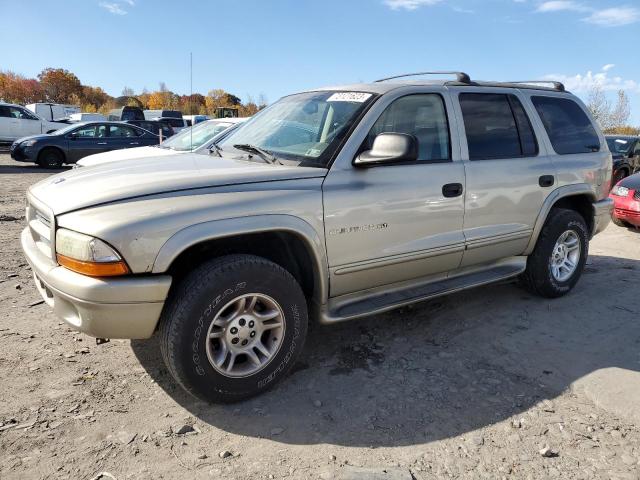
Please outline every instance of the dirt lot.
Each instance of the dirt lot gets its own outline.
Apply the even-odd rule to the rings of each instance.
[[[465,292],[391,313],[311,332],[305,354],[290,377],[269,394],[244,403],[228,406],[211,406],[193,400],[175,386],[161,361],[156,339],[145,342],[114,341],[98,347],[91,338],[72,332],[41,303],[17,240],[24,223],[24,192],[27,186],[52,173],[32,166],[15,165],[6,155],[0,155],[0,379],[0,478],[138,479],[209,478],[255,479],[282,478],[306,479],[557,478],[640,479],[640,233],[611,226],[593,241],[586,273],[573,294],[553,302],[534,297],[511,283]],[[547,456],[539,452],[549,446]]]

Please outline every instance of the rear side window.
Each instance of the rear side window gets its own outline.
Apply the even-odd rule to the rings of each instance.
[[[556,153],[563,155],[595,152],[599,151],[601,147],[598,135],[590,120],[581,107],[573,100],[566,98],[539,96],[533,96],[532,101],[543,123],[553,147]]]
[[[530,122],[517,96],[504,94],[468,93],[462,93],[459,97],[465,128],[470,160],[481,160],[535,156],[538,152],[538,145]]]

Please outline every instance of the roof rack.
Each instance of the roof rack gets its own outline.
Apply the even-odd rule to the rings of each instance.
[[[424,72],[404,74],[385,78],[374,81],[378,83],[390,80],[414,76],[431,75],[455,75],[457,82],[467,84],[471,84],[471,78],[467,73],[455,71],[433,71],[429,72]]]
[[[563,83],[557,81],[541,80],[535,80],[531,81],[515,81],[499,82],[508,85],[530,85],[534,88],[536,84],[549,84],[553,86],[553,89],[563,92],[566,91],[565,87]]]

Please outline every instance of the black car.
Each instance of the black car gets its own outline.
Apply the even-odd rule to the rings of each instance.
[[[613,157],[613,163],[612,186],[616,185],[620,180],[630,175],[640,171],[640,137],[620,135],[606,135],[607,143]]]
[[[175,133],[174,129],[168,122],[161,120],[127,120],[126,123],[136,125],[157,135],[162,131],[162,138],[165,139],[174,135]]]
[[[50,167],[58,167],[64,164],[72,164],[86,156],[111,150],[159,144],[159,137],[144,129],[121,122],[88,122],[79,124],[74,124],[51,133],[26,137],[18,139],[12,144],[10,152],[12,158],[17,161],[26,162],[33,162],[41,166]]]

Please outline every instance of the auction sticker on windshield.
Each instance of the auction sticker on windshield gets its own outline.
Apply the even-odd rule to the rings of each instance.
[[[369,99],[373,95],[369,93],[355,92],[337,92],[330,96],[326,101],[329,102],[353,102],[362,103]]]

